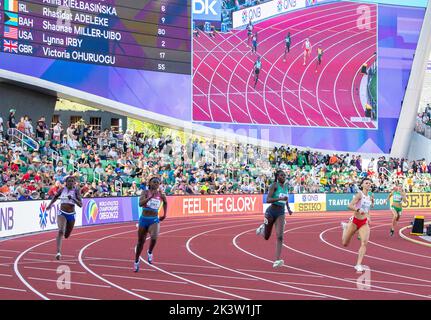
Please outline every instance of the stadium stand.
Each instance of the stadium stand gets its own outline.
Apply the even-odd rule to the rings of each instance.
[[[117,134],[107,129],[100,131],[93,130],[92,126],[83,124],[72,124],[64,130],[60,121],[49,130],[44,118],[39,119],[34,129],[30,119],[22,117],[13,131],[15,112],[11,114],[2,134],[6,139],[0,140],[0,200],[50,199],[63,184],[65,176],[72,174],[78,176],[83,197],[93,197],[138,195],[147,188],[147,182],[152,175],[162,176],[162,187],[167,195],[201,194],[230,194],[263,193],[267,191],[275,170],[282,169],[288,174],[291,192],[298,193],[323,192],[337,193],[356,192],[358,181],[365,176],[372,177],[376,191],[389,191],[395,182],[402,184],[404,189],[411,192],[431,192],[431,163],[427,164],[424,159],[414,161],[384,157],[363,162],[361,155],[341,154],[330,154],[309,150],[301,150],[287,146],[276,147],[271,150],[247,144],[224,143],[196,138],[183,141],[178,137],[152,135],[129,131]]]

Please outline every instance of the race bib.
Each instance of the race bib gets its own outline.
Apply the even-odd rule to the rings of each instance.
[[[154,210],[158,210],[160,206],[161,202],[159,199],[153,199],[155,198],[151,199],[147,202],[147,207],[152,209]]]
[[[288,197],[288,194],[280,193],[279,196],[279,198]],[[279,200],[279,202],[287,203],[286,202],[285,200]]]

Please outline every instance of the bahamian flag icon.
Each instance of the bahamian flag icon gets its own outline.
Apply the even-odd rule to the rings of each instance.
[[[18,1],[16,0],[4,0],[4,10],[7,11],[14,12],[18,12]]]
[[[18,25],[18,14],[10,12],[5,12],[4,17],[4,21],[5,25],[13,26],[17,27]]]

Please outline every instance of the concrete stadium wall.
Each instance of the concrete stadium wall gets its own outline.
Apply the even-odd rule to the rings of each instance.
[[[167,218],[183,217],[232,215],[233,216],[251,214],[262,214],[270,204],[266,204],[266,195],[258,194],[249,195],[205,195],[183,196],[168,196]],[[23,234],[54,230],[58,227],[56,221],[60,206],[58,201],[49,211],[45,209],[50,201],[16,201],[12,202],[0,202],[0,239]],[[139,206],[139,197],[117,197],[113,198],[89,198],[83,199],[83,209],[77,207],[75,226],[85,226],[134,221],[138,220],[142,210]],[[349,203],[355,194],[289,194],[289,207],[297,214],[309,212],[346,211]],[[408,193],[407,198],[407,203],[402,204],[405,209],[431,209],[431,193]],[[373,210],[388,210],[390,205],[386,200],[389,193],[375,193],[375,204]]]
[[[407,158],[410,160],[413,160],[425,158],[425,159],[428,163],[431,162],[431,139],[427,138],[424,136],[415,132],[414,132],[411,137],[410,147],[409,150]]]
[[[45,116],[48,124],[49,124],[55,109],[56,101],[56,97],[48,95],[26,88],[2,82],[0,82],[0,115],[3,119],[4,123],[4,131],[8,130],[6,125],[9,115],[9,110],[12,108],[16,109],[15,117],[18,123],[22,116],[27,115],[31,118],[34,129],[35,129],[37,121],[41,116]]]

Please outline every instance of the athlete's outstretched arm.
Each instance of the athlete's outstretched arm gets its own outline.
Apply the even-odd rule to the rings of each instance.
[[[388,196],[386,200],[387,201],[391,200],[390,199],[393,195],[393,191],[391,191]]]
[[[77,206],[78,205],[80,207],[82,207],[82,199],[81,194],[79,189],[76,189],[76,200],[73,200]]]

